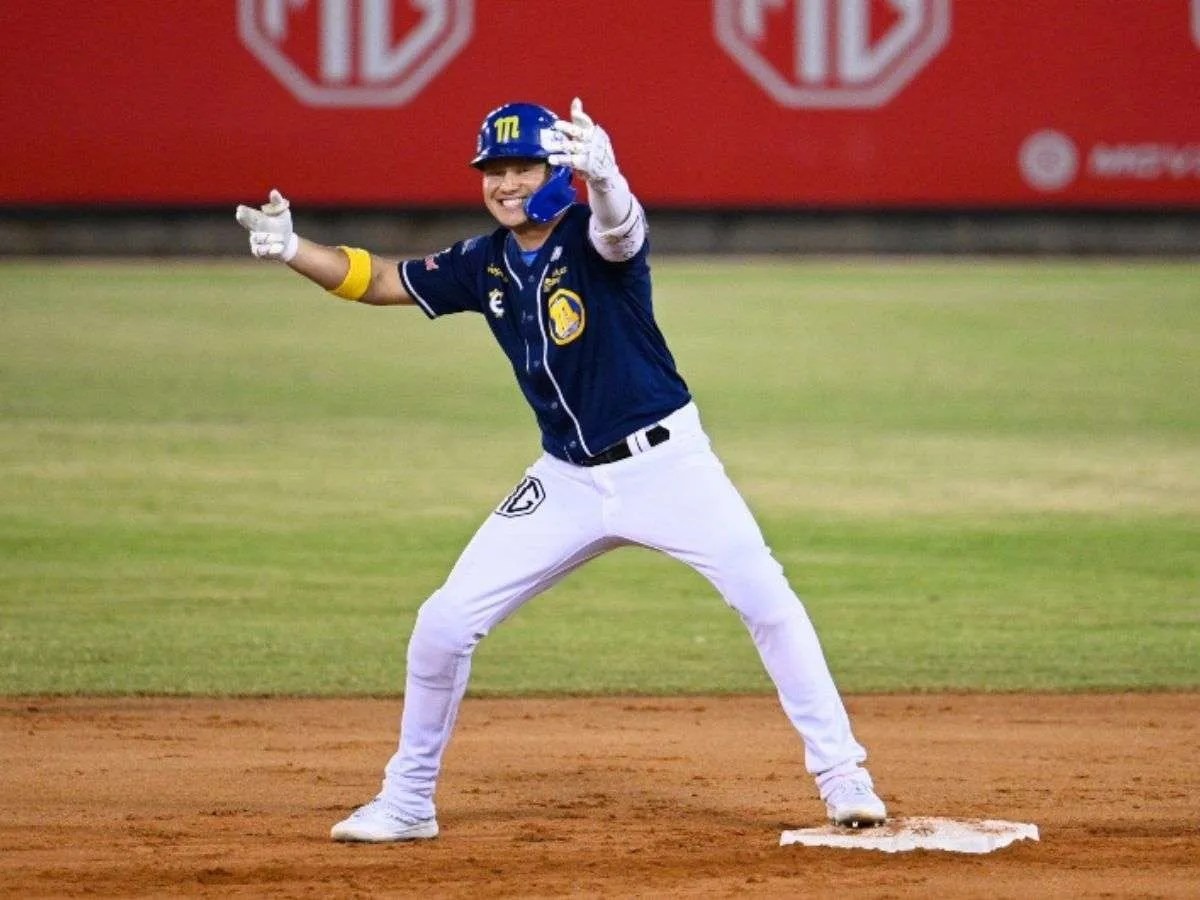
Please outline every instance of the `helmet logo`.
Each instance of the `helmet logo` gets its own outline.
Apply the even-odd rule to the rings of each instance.
[[[474,0],[246,0],[237,0],[238,30],[241,42],[296,98],[307,105],[330,107],[395,107],[409,102],[458,55],[472,34]]]
[[[494,123],[495,138],[498,143],[506,143],[520,138],[520,122],[519,117],[514,115],[497,118]]]

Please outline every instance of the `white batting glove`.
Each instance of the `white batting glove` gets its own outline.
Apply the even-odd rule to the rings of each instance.
[[[580,98],[574,98],[571,105],[571,121],[557,120],[552,127],[564,135],[562,151],[548,156],[548,162],[552,165],[567,166],[583,175],[589,182],[610,180],[619,173],[609,136],[583,110]]]
[[[243,205],[237,207],[236,220],[250,232],[249,241],[252,254],[257,258],[280,260],[287,263],[297,254],[300,240],[293,230],[289,202],[276,188],[269,193],[269,202],[257,209]]]

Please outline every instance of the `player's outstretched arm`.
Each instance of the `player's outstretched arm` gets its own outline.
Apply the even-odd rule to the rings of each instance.
[[[277,190],[271,190],[267,203],[258,208],[239,205],[236,212],[237,221],[248,230],[251,253],[257,258],[281,261],[328,291],[344,299],[375,305],[410,305],[414,302],[405,290],[400,280],[396,261],[373,255],[362,249],[343,247],[329,247],[300,237],[293,229],[289,201]]]
[[[593,245],[604,258],[617,262],[632,258],[644,244],[646,228],[643,209],[631,192],[627,181],[618,169],[609,135],[583,111],[581,99],[575,98],[571,105],[571,121],[558,120],[553,127],[563,135],[562,150],[549,156],[550,164],[568,166],[582,175],[587,183],[589,204],[593,211],[588,233]]]
[[[302,238],[298,238],[297,253],[287,263],[291,268],[337,296],[369,305],[383,306],[394,305],[412,305],[414,301],[404,289],[398,273],[398,262],[357,248],[330,247]],[[353,296],[361,289],[361,295]]]

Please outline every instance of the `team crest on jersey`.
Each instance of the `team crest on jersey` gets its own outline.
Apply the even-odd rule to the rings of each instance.
[[[507,283],[508,279],[506,274],[497,266],[493,264],[489,264],[486,270],[488,274],[499,279],[502,282]]]
[[[550,334],[557,345],[565,345],[575,340],[583,333],[586,323],[584,304],[579,296],[572,291],[560,287],[549,298],[547,304]]]
[[[533,476],[526,476],[514,489],[495,511],[496,514],[506,517],[518,517],[532,514],[541,504],[545,498],[545,491],[540,480]]]

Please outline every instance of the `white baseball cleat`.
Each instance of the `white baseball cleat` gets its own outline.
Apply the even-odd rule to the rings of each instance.
[[[353,812],[350,816],[334,825],[330,832],[332,840],[347,842],[369,842],[376,843],[431,839],[438,837],[439,829],[436,818],[414,819],[405,816],[386,804],[382,797],[377,797]]]
[[[855,828],[873,827],[885,824],[887,816],[886,806],[875,792],[869,776],[851,775],[835,780],[824,798],[829,818],[834,825]]]

